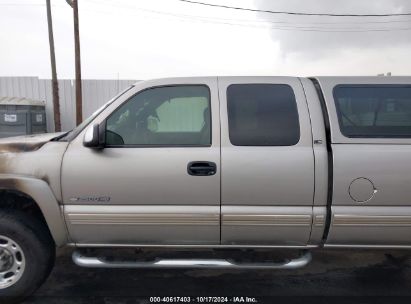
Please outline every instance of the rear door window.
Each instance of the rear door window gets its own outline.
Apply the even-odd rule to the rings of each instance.
[[[334,96],[336,107],[341,132],[345,137],[360,138],[407,138],[411,137],[411,86],[397,85],[340,85],[334,88]]]
[[[236,146],[288,146],[297,144],[300,138],[300,131],[299,120],[296,101],[293,90],[289,85],[281,84],[232,84],[227,89],[227,99],[230,142]]]

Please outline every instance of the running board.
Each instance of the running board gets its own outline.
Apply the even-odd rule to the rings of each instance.
[[[296,269],[306,266],[311,261],[312,257],[311,253],[308,251],[304,251],[300,257],[288,260],[282,263],[271,263],[267,262],[261,263],[238,263],[232,260],[224,259],[157,259],[153,261],[144,261],[140,262],[128,261],[122,261],[108,260],[103,257],[88,257],[77,251],[73,251],[72,258],[75,264],[82,267],[95,268],[214,268],[237,269]]]

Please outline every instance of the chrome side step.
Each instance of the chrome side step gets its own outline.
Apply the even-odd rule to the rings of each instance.
[[[214,268],[237,269],[296,269],[306,266],[311,261],[312,257],[311,253],[305,250],[299,258],[287,260],[282,263],[271,263],[267,262],[261,263],[238,263],[232,260],[224,259],[158,259],[151,261],[136,262],[132,261],[122,261],[108,260],[103,257],[88,257],[77,251],[73,251],[72,258],[75,264],[82,267],[95,268]]]

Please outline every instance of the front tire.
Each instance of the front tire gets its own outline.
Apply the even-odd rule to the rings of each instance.
[[[50,273],[55,261],[55,245],[46,226],[41,220],[17,210],[0,210],[0,303],[14,303],[30,295],[43,283]]]

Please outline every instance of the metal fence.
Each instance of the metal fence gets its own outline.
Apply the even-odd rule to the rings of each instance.
[[[42,100],[46,102],[47,130],[50,132],[54,131],[54,120],[51,81],[50,79],[40,79],[36,77],[0,77],[0,97],[24,97],[32,99]],[[136,82],[136,80],[88,80],[82,80],[83,106],[83,119],[89,116],[102,105],[125,88]],[[75,93],[74,80],[66,79],[58,80],[60,101],[61,119],[62,130],[71,130],[75,125]]]

